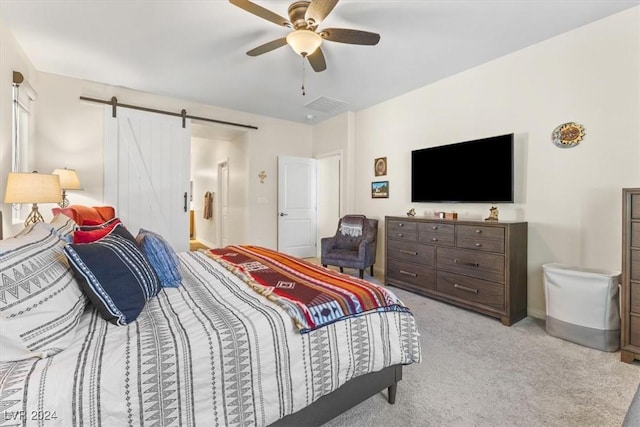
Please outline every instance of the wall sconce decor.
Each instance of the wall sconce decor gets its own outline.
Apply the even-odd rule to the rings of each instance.
[[[40,174],[34,171],[33,173],[9,173],[7,181],[5,196],[5,203],[32,203],[32,210],[25,222],[25,227],[29,225],[44,221],[43,216],[39,213],[37,203],[57,203],[61,202],[62,196],[59,175]]]
[[[66,190],[82,190],[82,188],[77,174],[74,169],[67,169],[66,167],[63,169],[56,169],[51,173],[54,175],[58,175],[60,179],[60,184],[62,191],[62,201],[58,203],[60,207],[64,208],[69,206],[70,202],[66,196]]]
[[[266,172],[263,170],[258,174],[259,180],[260,178],[260,182],[262,185],[267,177],[267,176]]]

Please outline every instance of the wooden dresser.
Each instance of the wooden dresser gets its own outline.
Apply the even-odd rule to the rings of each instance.
[[[629,363],[640,358],[640,188],[624,188],[623,192],[622,245],[622,272],[621,295],[621,361]]]
[[[396,217],[386,216],[385,221],[386,234],[385,243],[385,283],[498,318],[508,326],[527,316],[527,222],[499,222],[434,219],[411,217]]]

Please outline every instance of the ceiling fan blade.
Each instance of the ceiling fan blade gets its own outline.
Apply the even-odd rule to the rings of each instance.
[[[324,55],[320,47],[318,47],[312,54],[307,56],[310,64],[314,71],[319,72],[326,70],[326,63]]]
[[[286,38],[285,37],[277,39],[264,44],[257,47],[247,52],[247,55],[252,56],[257,56],[268,52],[283,46],[287,44]]]
[[[333,9],[338,2],[338,0],[312,0],[309,5],[306,11],[305,15],[305,19],[310,25],[315,26],[325,19],[328,15]]]
[[[244,10],[264,19],[285,27],[293,27],[289,21],[289,20],[269,10],[250,1],[246,0],[228,0],[233,4],[239,7]]]
[[[376,33],[350,29],[330,28],[320,31],[319,33],[323,38],[330,41],[343,43],[363,45],[376,45],[380,39],[380,35]]]

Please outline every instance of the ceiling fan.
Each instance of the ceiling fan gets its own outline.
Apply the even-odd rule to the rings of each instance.
[[[380,39],[380,34],[352,29],[332,28],[318,30],[318,26],[334,8],[339,0],[324,0],[296,1],[288,7],[289,20],[265,8],[247,0],[228,0],[233,4],[257,16],[284,27],[294,29],[286,36],[263,44],[247,52],[248,56],[257,56],[289,44],[295,52],[307,59],[314,71],[318,72],[326,70],[326,61],[320,46],[323,40],[358,45],[376,45]]]

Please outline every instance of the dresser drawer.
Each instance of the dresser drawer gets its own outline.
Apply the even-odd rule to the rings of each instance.
[[[457,225],[457,231],[458,237],[465,237],[469,238],[474,237],[478,237],[492,239],[499,239],[504,241],[504,229],[499,227],[480,226],[470,225]]]
[[[504,272],[505,270],[504,257],[501,255],[483,252],[441,247],[437,247],[436,262],[437,268],[451,272],[477,277],[477,278],[499,282],[504,282]]]
[[[503,239],[499,240],[470,236],[472,237],[462,237],[458,236],[457,241],[457,247],[469,249],[480,250],[495,252],[504,253],[504,249],[505,243]]]
[[[432,246],[416,243],[403,241],[389,240],[387,248],[387,257],[391,258],[419,264],[432,268],[435,264],[435,248]]]
[[[417,223],[409,221],[388,220],[386,223],[386,227],[387,237],[391,239],[414,242],[418,241]]]
[[[634,219],[640,219],[640,194],[633,194],[629,197],[631,197],[631,218]]]
[[[630,311],[640,315],[640,283],[636,282],[630,282]]]
[[[631,314],[629,314],[629,343],[635,346],[640,347],[640,316]]]
[[[640,281],[640,250],[630,250],[630,263],[631,261],[630,270],[630,276],[631,280]]]
[[[435,274],[432,268],[392,259],[388,259],[387,262],[386,269],[387,281],[391,281],[395,280],[409,284],[422,289],[426,289],[435,290]]]
[[[631,246],[634,247],[640,247],[640,223],[633,222],[635,223],[631,223]]]
[[[451,297],[457,298],[466,302],[471,302],[483,305],[499,311],[503,311],[505,306],[504,289],[504,285],[471,277],[439,271],[437,275],[437,283],[436,287],[437,291]]]
[[[448,246],[454,246],[455,242],[455,225],[433,222],[431,223],[423,223],[419,224],[418,229],[419,241],[422,243],[427,243]]]

